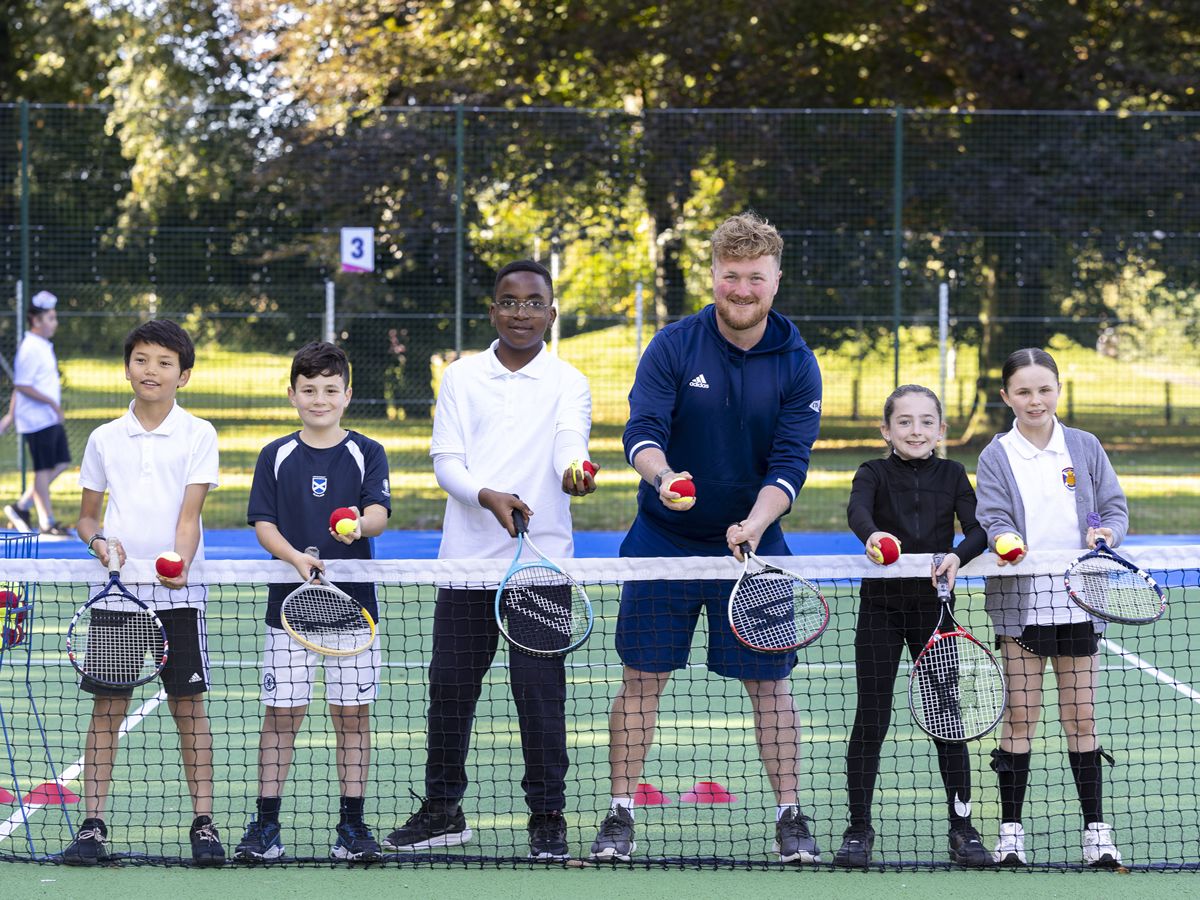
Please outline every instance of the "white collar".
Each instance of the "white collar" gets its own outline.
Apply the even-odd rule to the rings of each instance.
[[[1063,428],[1056,417],[1051,438],[1045,448],[1039,448],[1032,444],[1019,430],[1015,423],[1006,436],[1008,443],[1022,458],[1031,459],[1044,452],[1063,454],[1068,453]]]
[[[506,368],[495,353],[500,342],[497,338],[492,343],[488,351],[487,366],[488,377],[495,378],[510,375],[520,375],[536,379],[541,378],[546,372],[551,363],[550,355],[544,340],[538,354],[520,369],[514,372]]]
[[[184,415],[183,411],[177,402],[173,404],[172,409],[160,424],[152,431],[147,431],[134,413],[135,400],[130,402],[128,410],[124,417],[127,434],[131,436],[137,436],[145,434],[157,434],[167,436],[172,434]]]

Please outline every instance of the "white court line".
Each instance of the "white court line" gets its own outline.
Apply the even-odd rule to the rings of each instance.
[[[1118,655],[1135,668],[1147,673],[1159,681],[1196,703],[1200,704],[1200,693],[1166,673],[1150,664],[1135,654],[1126,650],[1120,645],[1109,639],[1102,639],[1101,643],[1110,651]]]
[[[118,741],[136,727],[158,707],[166,698],[165,691],[159,690],[156,694],[147,700],[123,721],[118,731]],[[29,816],[49,804],[21,804],[0,827],[0,843],[5,840],[26,822]],[[73,764],[63,771],[55,783],[61,788],[78,779],[83,769],[84,757],[80,756]]]

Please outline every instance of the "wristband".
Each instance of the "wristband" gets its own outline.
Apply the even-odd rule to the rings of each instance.
[[[86,544],[88,552],[93,558],[98,558],[98,554],[94,550],[92,546],[97,539],[106,540],[106,539],[102,532],[96,532],[93,536]]]
[[[656,490],[661,490],[664,475],[671,473],[673,473],[673,469],[666,467],[657,474],[654,479],[654,486]]]

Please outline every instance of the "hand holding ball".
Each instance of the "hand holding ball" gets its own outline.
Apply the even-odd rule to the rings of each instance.
[[[330,521],[330,529],[340,535],[347,535],[352,533],[356,530],[358,515],[351,509],[343,507],[337,509],[331,514]]]
[[[1026,547],[1022,539],[1018,534],[1006,533],[997,537],[995,541],[995,553],[1007,562],[1014,562],[1026,552]]]
[[[873,546],[868,548],[868,556],[876,562],[883,565],[890,565],[897,561],[901,554],[901,545],[899,541],[891,537],[884,537],[879,540],[877,547]]]
[[[179,554],[169,551],[161,553],[156,559],[155,566],[157,574],[165,578],[172,579],[177,577],[182,574],[184,566],[183,558]]]
[[[589,475],[594,477],[597,471],[597,467],[589,460],[584,460],[582,463],[582,469]]]
[[[668,489],[680,495],[680,497],[671,499],[671,502],[681,504],[695,499],[696,493],[694,482],[687,479],[677,479],[668,485]]]

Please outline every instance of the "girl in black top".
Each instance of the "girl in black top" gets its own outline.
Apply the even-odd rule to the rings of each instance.
[[[986,535],[976,520],[976,497],[962,464],[937,457],[936,448],[946,428],[937,394],[919,385],[898,386],[885,403],[881,432],[890,449],[886,457],[862,463],[854,478],[848,508],[849,525],[871,553],[886,536],[897,540],[910,553],[945,553],[945,559],[931,578],[863,579],[861,586],[861,604],[855,638],[857,709],[847,755],[850,823],[833,863],[842,866],[864,866],[869,863],[875,834],[871,824],[871,806],[882,746],[889,725],[895,681],[904,645],[915,660],[936,626],[941,612],[936,593],[936,576],[945,572],[952,588],[959,567],[986,550]],[[949,844],[951,860],[965,866],[991,865],[991,857],[970,821],[970,769],[966,745],[934,740],[946,793],[950,820]],[[956,515],[965,539],[953,550]]]

